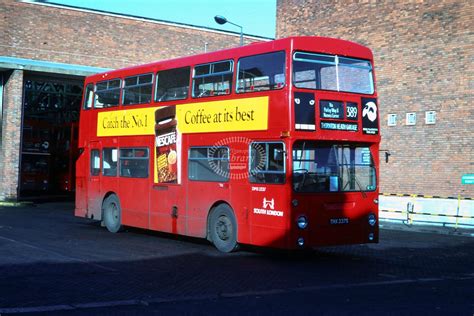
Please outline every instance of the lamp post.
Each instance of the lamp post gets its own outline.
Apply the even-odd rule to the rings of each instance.
[[[232,22],[227,20],[226,18],[222,16],[216,15],[214,18],[216,22],[217,23],[221,25],[227,23],[231,24],[240,28],[240,46],[243,46],[243,27]]]

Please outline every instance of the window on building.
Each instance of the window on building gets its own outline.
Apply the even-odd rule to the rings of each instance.
[[[172,69],[168,70],[164,70],[157,73],[156,95],[155,99],[157,102],[161,102],[171,100],[177,100],[186,99],[188,95],[190,76],[190,67],[184,67],[182,68]]]
[[[190,180],[201,181],[212,181],[221,182],[228,181],[229,177],[229,148],[225,147],[195,147],[189,149],[188,176]]]
[[[96,108],[101,108],[117,106],[119,105],[120,95],[121,79],[112,79],[114,80],[105,81],[97,83],[96,86],[94,106]]]
[[[396,126],[397,124],[397,114],[388,114],[387,121],[387,125],[390,126]]]
[[[193,97],[196,98],[224,95],[230,94],[232,86],[233,72],[233,61],[229,60],[227,61],[223,61],[207,64],[199,65],[194,68],[193,87]]]
[[[98,176],[100,173],[100,151],[96,149],[92,149],[90,152],[90,172],[92,176]]]
[[[406,116],[406,125],[416,125],[416,113],[407,113]]]
[[[120,150],[120,158],[119,156],[120,164],[120,177],[143,178],[147,178],[149,173],[148,171],[149,167],[149,153],[148,148],[124,148]]]
[[[105,176],[116,176],[117,174],[117,169],[118,153],[116,148],[105,148],[104,147],[102,156],[103,158],[103,163],[102,168],[104,177]]]
[[[141,75],[130,77],[124,79],[123,96],[122,105],[138,104],[143,104],[150,103],[152,96],[152,86],[153,74],[145,74]]]
[[[282,51],[278,52],[258,55],[241,58],[238,64],[238,74],[236,91],[239,93],[259,91],[279,89],[285,85],[285,53]]]
[[[256,142],[251,144],[250,149],[249,180],[253,183],[285,183],[285,155],[284,144],[279,142]]]
[[[429,125],[437,123],[436,122],[436,111],[426,111],[425,114],[425,124]]]
[[[84,109],[88,109],[92,108],[94,99],[93,98],[93,84],[89,84],[86,86],[85,95],[84,93],[83,107]]]

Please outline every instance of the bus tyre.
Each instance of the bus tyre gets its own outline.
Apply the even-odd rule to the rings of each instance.
[[[120,203],[118,198],[114,193],[104,200],[103,205],[103,220],[106,227],[111,233],[116,233],[122,230],[121,219],[121,210]]]
[[[210,223],[209,229],[210,239],[218,250],[222,252],[228,253],[233,251],[238,248],[237,239],[237,225],[235,217],[233,212],[229,205],[225,204],[221,204],[213,209],[209,219]]]

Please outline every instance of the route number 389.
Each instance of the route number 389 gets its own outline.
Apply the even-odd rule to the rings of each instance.
[[[347,118],[357,118],[358,114],[358,110],[357,107],[348,106],[347,109]]]

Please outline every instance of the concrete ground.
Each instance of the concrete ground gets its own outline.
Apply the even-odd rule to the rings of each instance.
[[[284,314],[293,313],[306,315],[325,314],[456,314],[473,316],[474,309],[474,238],[462,235],[397,230],[383,225],[379,244],[322,248],[308,253],[290,253],[247,247],[236,253],[222,254],[206,241],[134,229],[118,234],[110,234],[96,223],[73,217],[73,203],[46,203],[15,207],[0,207],[0,314],[72,315],[223,314]]]

